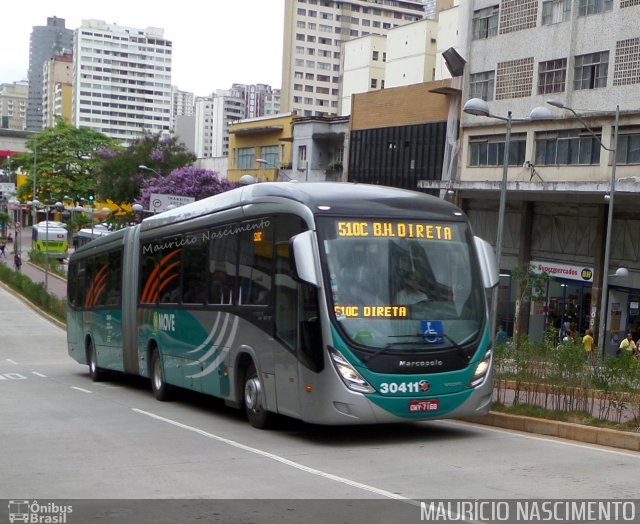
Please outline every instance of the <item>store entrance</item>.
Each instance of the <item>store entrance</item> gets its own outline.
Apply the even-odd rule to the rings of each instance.
[[[583,334],[589,326],[589,315],[591,308],[592,284],[572,280],[552,279],[548,285],[548,296],[547,329],[553,326],[560,340],[567,334],[575,336]]]

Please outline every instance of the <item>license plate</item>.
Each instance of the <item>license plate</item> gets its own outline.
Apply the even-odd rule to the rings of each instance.
[[[414,400],[409,402],[409,412],[413,413],[416,412],[428,412],[437,411],[439,408],[439,401],[434,399],[429,400]]]

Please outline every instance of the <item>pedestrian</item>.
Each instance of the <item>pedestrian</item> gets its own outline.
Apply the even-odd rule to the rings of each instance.
[[[620,343],[617,355],[623,354],[621,353],[626,352],[631,355],[635,355],[637,348],[635,343],[631,332],[628,332],[626,338]]]
[[[495,335],[495,339],[496,345],[500,345],[505,343],[507,339],[508,335],[506,331],[504,329],[502,324],[500,324]]]
[[[0,240],[0,257],[5,258],[6,258],[5,250],[6,246],[5,242],[4,240]]]
[[[13,242],[13,238],[11,234],[12,233],[8,233],[7,238],[7,243],[11,243]]]
[[[14,266],[16,271],[20,271],[22,264],[21,258],[19,254],[17,252],[14,256]]]
[[[589,364],[593,366],[595,362],[595,354],[593,346],[594,345],[594,341],[591,330],[587,329],[583,338],[582,337],[582,342],[583,348],[587,354],[587,360]]]

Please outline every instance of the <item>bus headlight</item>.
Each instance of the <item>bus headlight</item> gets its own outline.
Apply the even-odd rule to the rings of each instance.
[[[330,347],[329,352],[332,361],[340,377],[348,388],[354,391],[365,393],[372,393],[376,391],[356,370],[343,356],[340,352]]]
[[[477,364],[476,369],[467,387],[475,387],[481,384],[484,380],[489,371],[491,365],[492,355],[491,349],[485,353],[485,354],[483,359]]]

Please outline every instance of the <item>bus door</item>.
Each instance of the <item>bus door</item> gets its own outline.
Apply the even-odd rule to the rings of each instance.
[[[274,314],[276,345],[274,358],[278,407],[280,413],[293,416],[300,416],[301,406],[300,399],[304,386],[301,382],[300,367],[313,367],[307,354],[305,339],[312,335],[308,323],[318,326],[317,298],[309,297],[315,290],[304,290],[310,286],[295,280],[290,253],[289,239],[307,229],[303,221],[298,217],[291,216],[287,217],[276,217],[276,246],[274,289]]]

